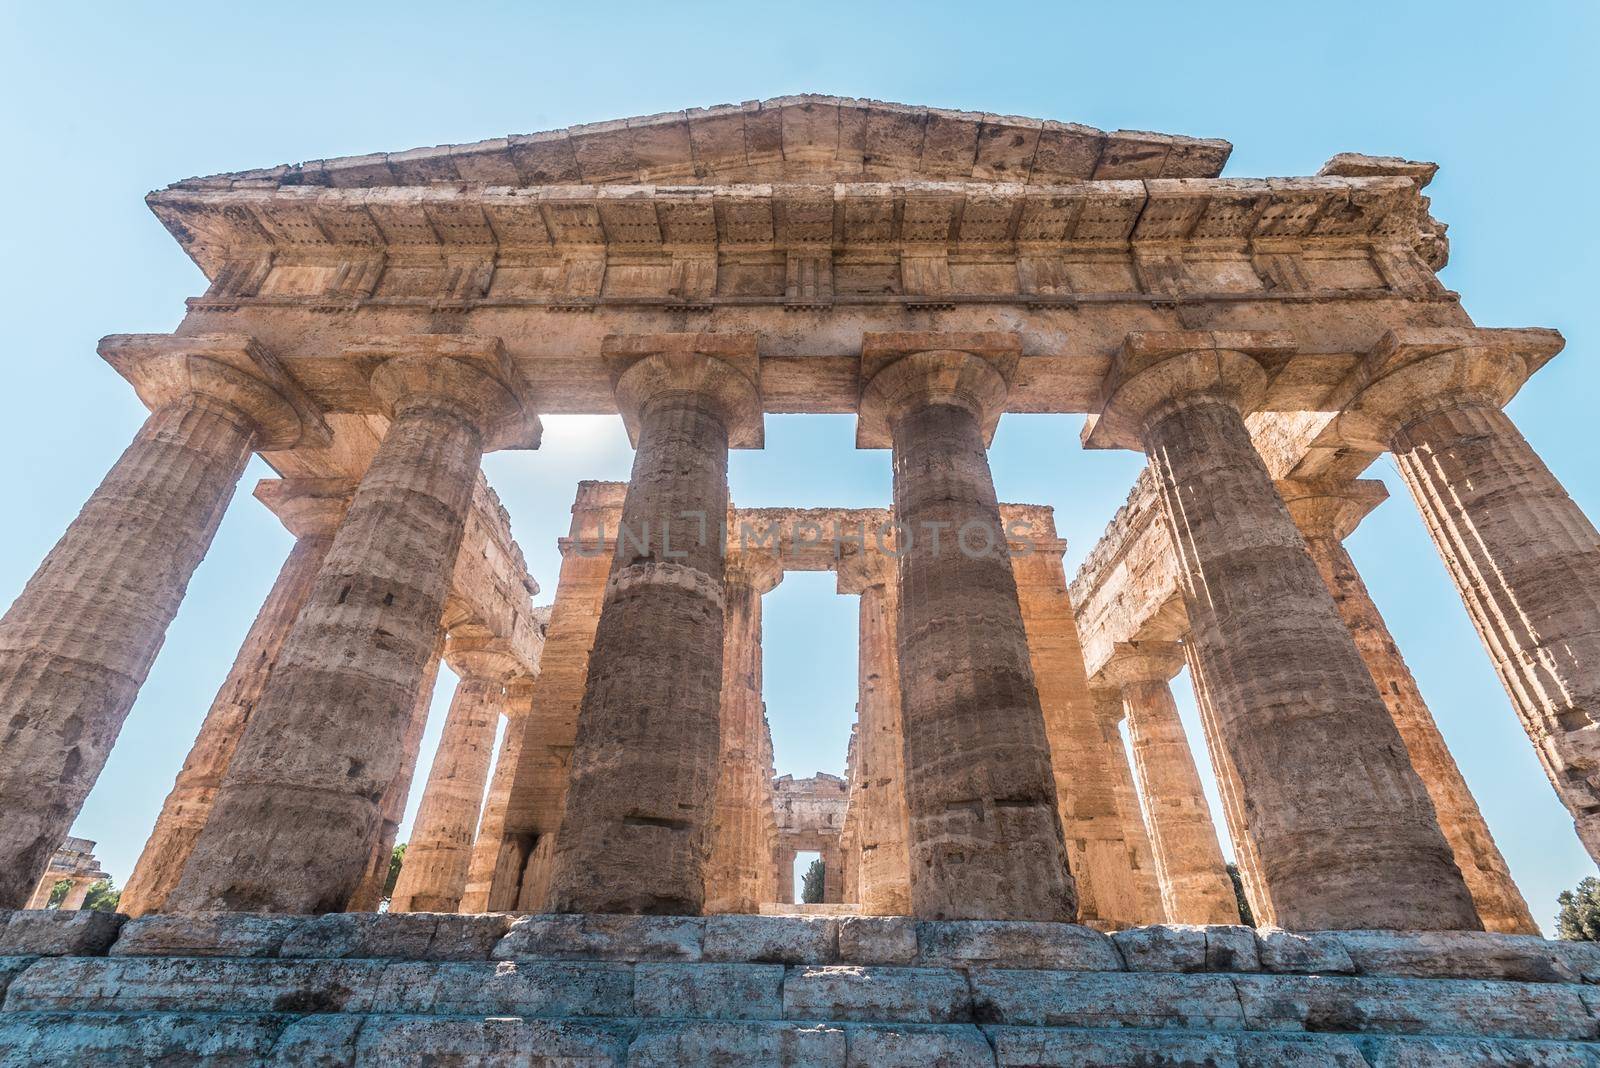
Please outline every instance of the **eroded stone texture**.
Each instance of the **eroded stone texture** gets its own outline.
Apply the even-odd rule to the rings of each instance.
[[[1342,438],[1389,448],[1538,755],[1591,855],[1600,859],[1600,534],[1501,409],[1531,373],[1558,351],[1562,340],[1550,330],[1391,331],[1353,373],[1361,391],[1337,423]]]
[[[465,888],[471,852],[501,713],[506,706],[506,687],[522,665],[494,639],[462,637],[452,632],[444,651],[445,658],[459,679],[432,764],[389,909],[395,912],[456,912]]]
[[[1143,446],[1157,477],[1168,525],[1180,558],[1191,632],[1219,729],[1243,790],[1244,817],[1279,924],[1291,929],[1348,928],[1478,929],[1479,921],[1428,798],[1361,657],[1249,437],[1240,412],[1258,401],[1266,377],[1257,359],[1240,350],[1271,351],[1282,341],[1265,335],[1190,334],[1132,335],[1107,384],[1107,413],[1094,430],[1105,440]]]
[[[327,431],[314,407],[273,358],[247,337],[221,334],[190,338],[124,334],[103,340],[100,351],[135,387],[152,414],[0,621],[0,806],[0,908],[24,905],[96,780],[183,598],[190,576],[206,553],[252,450],[326,442]]]
[[[374,339],[352,355],[372,365],[371,388],[388,406],[392,423],[357,491],[314,586],[235,753],[212,815],[169,902],[173,909],[326,912],[343,908],[356,890],[381,831],[383,796],[403,764],[401,748],[430,659],[484,448],[536,441],[536,420],[530,421],[506,379],[498,345],[474,345],[472,340],[438,336]]]
[[[762,743],[766,728],[762,692],[761,597],[780,582],[783,574],[775,557],[759,552],[729,551],[724,576],[724,644],[720,706],[719,766],[709,855],[706,867],[704,910],[709,913],[753,913],[772,896],[772,855],[775,844],[769,821],[762,816],[772,808],[772,782]]]
[[[731,440],[746,445],[759,440],[760,418],[753,339],[710,335],[663,335],[623,339],[609,353],[618,371],[617,396],[629,428],[636,428],[637,453],[622,514],[622,529],[595,638],[573,753],[566,809],[556,847],[550,906],[557,912],[698,913],[702,904],[717,768],[724,625],[722,527],[728,510],[727,453]]]
[[[985,434],[998,420],[1008,385],[1002,369],[1014,368],[1018,341],[1010,336],[874,335],[864,342],[858,445],[892,440],[895,516],[913,539],[899,548],[897,637],[904,723],[912,908],[922,918],[1071,919],[1078,904],[1062,838],[1047,736],[985,448]],[[970,544],[959,544],[969,523],[976,531]],[[947,536],[942,545],[935,540],[940,523]]]
[[[1145,805],[1165,912],[1171,922],[1185,924],[1223,924],[1239,922],[1238,908],[1196,766],[1167,683],[1183,666],[1182,651],[1173,645],[1145,644],[1121,648],[1103,672],[1107,680],[1117,685],[1128,723],[1129,739]]]
[[[290,481],[264,480],[255,488],[297,539],[242,645],[225,682],[217,694],[158,817],[155,826],[119,900],[119,911],[131,916],[162,911],[213,808],[215,798],[246,723],[259,700],[291,628],[307,599],[355,485],[345,480],[319,479]]]
[[[1429,794],[1439,822],[1486,930],[1522,934],[1539,932],[1471,792],[1448,749],[1412,675],[1342,541],[1369,510],[1388,496],[1380,482],[1362,480],[1348,483],[1279,482],[1279,490],[1370,671],[1417,772]]]
[[[860,805],[857,828],[858,868],[855,899],[867,915],[907,915],[911,913],[908,815],[904,758],[905,744],[897,658],[896,622],[898,585],[894,561],[883,554],[862,551],[842,558],[838,566],[838,592],[859,594],[858,698],[852,783],[858,789],[852,805]]]

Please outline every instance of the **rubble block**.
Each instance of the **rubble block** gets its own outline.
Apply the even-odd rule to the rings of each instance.
[[[0,910],[0,955],[26,955],[59,956],[104,954],[115,939],[127,916],[92,910]]]

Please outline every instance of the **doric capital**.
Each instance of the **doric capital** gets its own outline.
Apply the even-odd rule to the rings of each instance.
[[[1352,398],[1336,419],[1333,429],[1338,439],[1351,447],[1386,452],[1395,434],[1410,422],[1441,411],[1472,404],[1502,408],[1530,376],[1562,349],[1565,340],[1558,331],[1543,328],[1505,329],[1464,327],[1409,327],[1387,332],[1344,381],[1341,393]]]
[[[637,447],[642,412],[658,397],[693,393],[710,401],[727,426],[730,448],[761,448],[764,442],[764,424],[759,386],[759,354],[754,334],[663,333],[644,335],[608,335],[602,343],[602,356],[610,372],[618,406],[631,442]]]
[[[287,478],[261,480],[254,489],[254,496],[277,516],[289,532],[297,538],[331,538],[342,520],[356,488],[356,480],[341,478]]]
[[[1369,479],[1341,480],[1307,480],[1292,479],[1279,481],[1275,484],[1297,527],[1306,539],[1329,538],[1342,541],[1352,533],[1362,519],[1387,498],[1387,489],[1381,481]]]
[[[473,628],[467,626],[462,634],[452,629],[445,644],[444,660],[463,681],[470,680],[502,684],[519,675],[527,673],[527,667],[512,651],[503,639],[471,633]]]
[[[867,589],[877,586],[893,587],[897,580],[897,563],[895,557],[887,553],[870,549],[842,554],[836,565],[836,589],[839,594],[861,594]]]
[[[777,556],[767,552],[743,550],[731,550],[725,560],[724,586],[740,585],[749,587],[759,594],[764,594],[777,586],[783,578],[784,570]]]
[[[1185,662],[1182,648],[1177,642],[1150,641],[1116,642],[1110,659],[1096,674],[1094,682],[1120,689],[1143,683],[1166,683],[1178,674]]]
[[[1253,410],[1265,396],[1271,369],[1287,359],[1296,347],[1292,336],[1279,332],[1255,331],[1218,332],[1204,331],[1131,332],[1114,358],[1102,386],[1102,410],[1086,423],[1082,438],[1085,447],[1099,449],[1123,448],[1143,451],[1143,431],[1152,418],[1201,400],[1223,398],[1245,412]]]
[[[186,336],[159,334],[122,334],[106,336],[99,344],[99,354],[133,386],[140,398],[152,411],[194,397],[206,397],[242,412],[256,426],[256,448],[261,451],[278,451],[302,447],[327,447],[333,438],[317,406],[271,353],[245,334],[209,334]]]
[[[859,371],[860,388],[856,448],[891,448],[890,422],[907,412],[929,405],[944,404],[967,408],[978,418],[986,444],[992,440],[1020,359],[1022,342],[1019,334],[1002,332],[951,333],[929,332],[865,333]]]
[[[446,401],[466,411],[482,432],[485,451],[538,448],[542,429],[538,416],[525,405],[521,380],[496,336],[418,334],[414,335],[375,335],[359,338],[346,346],[346,356],[365,369],[373,395],[391,416],[408,405],[432,399]]]

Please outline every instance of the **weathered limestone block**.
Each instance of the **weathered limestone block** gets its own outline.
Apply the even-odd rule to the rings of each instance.
[[[859,964],[909,965],[917,962],[919,950],[918,937],[918,921],[904,916],[888,917],[863,916],[841,918],[838,935],[839,959],[842,963]]]
[[[1119,647],[1101,675],[1120,690],[1120,702],[1128,719],[1129,739],[1146,811],[1165,914],[1175,923],[1222,924],[1238,922],[1238,908],[1193,756],[1168,685],[1183,665],[1183,652],[1172,644],[1141,643]]]
[[[684,1021],[643,1027],[628,1048],[626,1063],[632,1068],[675,1068],[687,1064],[772,1064],[795,1068],[834,1068],[846,1062],[846,1036],[843,1029],[825,1024],[745,1023],[714,1021]]]
[[[1257,928],[1257,947],[1259,960],[1264,971],[1297,974],[1353,974],[1357,969],[1348,951],[1332,933],[1297,933],[1270,927]]]
[[[245,335],[114,335],[101,342],[101,353],[136,389],[152,414],[0,621],[0,809],[0,908],[24,906],[98,776],[185,594],[188,581],[207,550],[253,450],[326,444],[328,431],[315,407],[270,354]]]
[[[523,667],[500,640],[457,634],[451,634],[444,651],[445,658],[459,678],[389,907],[392,912],[455,912],[466,885],[471,851],[501,712],[506,707],[506,686]]]
[[[1074,1068],[1137,1065],[1164,1068],[1184,1068],[1191,1065],[1237,1065],[1244,1068],[1370,1068],[1357,1044],[1345,1036],[1303,1036],[1172,1031],[1150,1032],[1062,1028],[986,1026],[983,1030],[995,1048],[996,1064],[1004,1068]]]
[[[283,958],[388,958],[418,960],[486,960],[510,929],[511,917],[503,915],[488,915],[336,913],[302,920],[284,939],[276,955]]]
[[[992,1023],[1055,1027],[1176,1027],[1225,1030],[1242,1028],[1245,1019],[1231,976],[1130,973],[1121,974],[999,969],[974,969],[968,974],[979,1019]]]
[[[1585,978],[1564,959],[1564,943],[1548,941],[1541,937],[1472,932],[1406,932],[1352,931],[1331,933],[1325,936],[1340,945],[1349,955],[1358,974],[1416,978],[1473,978],[1510,980],[1522,982],[1577,983]]]
[[[262,480],[255,492],[279,517],[297,539],[204,721],[119,901],[119,909],[131,917],[162,911],[212,810],[217,793],[246,723],[260,698],[290,630],[308,598],[355,485],[344,479]]]
[[[556,846],[550,906],[557,912],[697,913],[701,911],[716,779],[724,628],[722,537],[728,505],[727,450],[732,445],[759,444],[761,423],[754,338],[719,335],[659,335],[608,341],[607,356],[616,371],[617,402],[638,445],[618,542],[592,653],[573,754],[568,800]]]
[[[984,1035],[976,1026],[968,1024],[929,1025],[877,1024],[854,1024],[846,1027],[847,1057],[845,1064],[851,1068],[912,1068],[925,1065],[937,1065],[941,1068],[991,1068],[995,1064],[994,1053]]]
[[[1088,434],[1091,445],[1143,447],[1157,476],[1168,526],[1182,563],[1182,591],[1215,720],[1243,791],[1245,822],[1278,923],[1293,929],[1369,928],[1480,929],[1471,898],[1376,686],[1248,435],[1241,413],[1257,404],[1267,382],[1261,361],[1286,350],[1279,335],[1186,333],[1130,334],[1107,379],[1105,411]]]
[[[180,915],[153,914],[133,919],[124,925],[109,952],[110,956],[189,957],[214,956],[240,958],[277,956],[283,941],[305,921],[299,916],[265,916],[250,914],[217,912]]]
[[[634,1012],[641,1017],[688,1017],[710,1019],[782,1019],[782,993],[785,969],[781,964],[731,963],[714,964],[642,963],[634,968]]]
[[[1260,969],[1255,933],[1252,928],[1236,925],[1153,925],[1114,933],[1111,937],[1130,971],[1183,972],[1252,972]]]
[[[201,1013],[115,1013],[88,1015],[79,1013],[19,1012],[0,1015],[0,1063],[23,1065],[50,1064],[157,1064],[168,1066],[256,1065],[272,1062],[282,1035],[292,1016]]]
[[[605,962],[432,962],[402,961],[387,963],[370,991],[371,1012],[398,1013],[513,1015],[549,1018],[576,1017],[627,1017],[633,1013],[633,969],[629,964]]]
[[[421,684],[436,653],[437,632],[484,449],[537,443],[537,420],[522,408],[499,344],[460,335],[421,335],[371,339],[350,356],[369,367],[372,392],[391,414],[391,424],[357,491],[311,592],[233,757],[212,815],[168,904],[176,911],[234,910],[320,913],[342,909],[357,890],[383,828],[382,796],[396,779]]]
[[[710,961],[740,961],[796,964],[828,962],[838,959],[839,921],[823,917],[727,916],[707,916],[705,923],[703,959]]]
[[[1334,484],[1280,481],[1278,488],[1369,670],[1433,804],[1440,825],[1486,930],[1535,935],[1539,931],[1471,792],[1448,749],[1412,675],[1343,543],[1366,513],[1388,496],[1381,482],[1362,480]]]
[[[1335,424],[1341,442],[1390,451],[1559,797],[1573,814],[1578,832],[1592,856],[1600,857],[1600,534],[1501,409],[1528,377],[1562,348],[1561,335],[1549,330],[1409,329],[1388,333],[1353,372],[1346,389],[1356,395]]]
[[[1067,866],[1045,726],[984,443],[1000,414],[1020,349],[1015,335],[892,335],[868,335],[863,344],[857,446],[894,448],[894,513],[911,540],[900,546],[897,627],[910,833],[912,911],[921,918],[1069,920],[1076,914],[1076,895]]]
[[[527,916],[517,919],[493,952],[494,958],[507,960],[550,959],[588,959],[638,961],[700,961],[707,920],[698,917],[580,914]]]
[[[918,925],[919,963],[927,966],[956,967],[990,966],[1028,968],[1053,968],[1088,971],[1122,971],[1124,964],[1114,944],[1105,934],[1087,927],[1071,924],[1010,921],[921,921]]]
[[[967,1022],[973,1019],[972,997],[965,977],[959,972],[948,969],[810,965],[790,968],[783,983],[784,1016],[789,1019],[855,1021],[893,1020],[911,1023]]]
[[[782,568],[776,558],[763,552],[730,550],[724,566],[724,642],[720,704],[719,766],[709,855],[706,866],[704,910],[708,913],[756,913],[763,901],[762,892],[769,879],[773,841],[762,812],[772,807],[772,788],[762,747],[765,724],[762,698],[761,597],[781,582]]]
[[[467,1017],[383,1016],[345,1018],[360,1023],[359,1034],[351,1036],[349,1063],[420,1066],[445,1057],[458,1058],[465,1064],[536,1063],[607,1066],[626,1064],[627,1029],[579,1020],[540,1020],[509,1016],[479,1016]],[[303,1059],[328,1046],[326,1036],[300,1032],[306,1022],[318,1019],[309,1016],[287,1030],[274,1053],[286,1064],[309,1063]],[[290,1039],[306,1038],[304,1046],[289,1047]]]
[[[0,910],[4,922],[0,926],[0,956],[58,955],[89,956],[105,954],[127,917],[95,910]]]

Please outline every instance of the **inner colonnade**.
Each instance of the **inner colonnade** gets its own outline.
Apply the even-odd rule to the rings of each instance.
[[[1187,664],[1234,854],[1256,919],[1293,930],[1535,931],[1531,916],[1341,540],[1383,494],[1359,475],[1383,452],[1392,454],[1526,730],[1590,852],[1600,852],[1600,777],[1593,714],[1600,687],[1600,537],[1502,410],[1563,342],[1554,330],[1478,328],[1435,276],[1448,250],[1423,194],[1432,165],[1345,154],[1308,179],[1220,179],[1227,143],[808,96],[479,144],[193,179],[152,195],[149,203],[211,280],[174,334],[109,336],[100,351],[150,408],[150,417],[0,624],[0,907],[24,905],[99,772],[252,453],[280,474],[256,491],[298,539],[176,784],[125,900],[131,911],[321,913],[374,908],[441,656],[460,677],[392,907],[399,911],[696,914],[776,903],[780,836],[760,687],[760,598],[789,570],[831,570],[860,603],[860,694],[838,863],[838,893],[867,913],[947,920],[1235,923],[1232,889],[1168,683]],[[479,466],[486,451],[539,446],[539,413],[619,413],[637,452],[629,483],[581,485],[548,618]],[[1004,412],[1086,413],[1084,447],[1143,451],[1149,466],[1070,588],[1049,509],[997,502],[986,449]],[[892,507],[872,514],[737,509],[728,497],[728,449],[762,447],[764,412],[854,412],[858,447],[892,450]],[[806,521],[867,535],[813,542]]]

